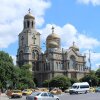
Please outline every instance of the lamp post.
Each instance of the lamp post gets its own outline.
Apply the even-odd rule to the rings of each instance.
[[[88,59],[90,66],[90,71],[91,69],[91,54],[89,49],[89,59]]]
[[[90,81],[90,87],[92,87],[92,80],[90,78],[89,83]]]

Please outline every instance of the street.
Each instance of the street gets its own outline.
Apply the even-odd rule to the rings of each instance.
[[[66,93],[59,95],[59,99],[62,100],[100,100],[100,93],[94,93],[80,94],[77,95],[73,94],[75,95],[70,95]],[[0,100],[26,100],[26,96],[21,97],[23,98],[18,98],[10,99],[5,95],[1,95],[0,98]]]

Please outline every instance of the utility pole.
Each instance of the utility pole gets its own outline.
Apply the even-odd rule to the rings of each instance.
[[[91,53],[89,49],[89,56],[88,60],[90,65],[90,71],[91,69]]]

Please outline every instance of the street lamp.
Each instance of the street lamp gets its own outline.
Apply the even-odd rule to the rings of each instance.
[[[89,83],[90,81],[90,87],[92,87],[92,80],[90,78]]]
[[[90,69],[91,71],[91,65],[92,67],[91,60],[91,53],[95,53],[96,52],[91,52],[89,49],[89,55],[88,62],[89,60]]]
[[[90,71],[91,69],[91,54],[89,49],[89,56],[88,60],[90,65]]]

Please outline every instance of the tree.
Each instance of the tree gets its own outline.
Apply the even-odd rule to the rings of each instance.
[[[78,82],[78,80],[74,78],[72,78],[70,79],[71,85],[72,85],[77,82]]]
[[[97,76],[98,80],[98,84],[96,84],[100,86],[100,68],[98,69],[97,70],[95,74]]]
[[[27,88],[31,88],[35,87],[35,84],[33,80],[33,76],[31,71],[29,70],[31,67],[31,65],[27,64],[24,65],[19,67],[20,69],[18,82],[19,82],[18,88],[22,88],[20,89]]]
[[[29,70],[31,66],[32,65],[26,64],[25,65],[18,67],[19,66],[14,66],[13,61],[11,56],[8,55],[10,54],[3,52],[5,51],[0,51],[0,86],[1,90],[3,88],[7,88],[5,89],[9,88],[9,87],[14,89],[15,88],[20,88],[18,89],[27,88],[31,88],[35,86],[35,84],[33,80],[32,72]]]
[[[64,89],[68,88],[71,84],[69,79],[65,76],[57,76],[53,78],[50,82],[50,86],[53,87],[58,87]]]
[[[51,80],[45,80],[42,85],[44,87],[49,87],[50,81]]]
[[[97,70],[95,74],[99,79],[100,77],[100,68],[98,69]]]
[[[96,86],[98,83],[98,78],[94,75],[89,75],[91,74],[87,75],[80,79],[81,82],[87,82],[91,85],[89,86]]]
[[[1,86],[0,84],[1,88],[7,88],[8,82],[9,81],[13,81],[11,78],[13,74],[14,66],[13,61],[11,56],[8,55],[10,54],[3,52],[5,51],[0,51],[0,82]]]

